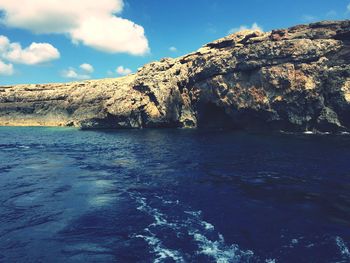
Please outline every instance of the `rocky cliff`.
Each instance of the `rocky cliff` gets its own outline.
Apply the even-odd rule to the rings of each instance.
[[[307,25],[301,25],[290,28],[265,33],[258,31],[243,31],[207,44],[195,52],[175,59],[167,58],[145,65],[135,74],[120,78],[88,81],[64,84],[30,85],[21,85],[0,87],[0,125],[75,126],[85,128],[131,128],[154,127],[226,127],[236,129],[299,131],[312,130],[335,132],[350,130],[350,21],[326,21]]]

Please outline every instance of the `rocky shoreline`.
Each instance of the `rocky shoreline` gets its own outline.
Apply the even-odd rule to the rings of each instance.
[[[350,20],[344,21],[326,21],[268,32],[252,31],[243,31],[207,44],[195,52],[175,59],[167,58],[146,65],[133,74],[122,78],[95,80],[62,84],[18,85],[0,87],[0,126],[73,126],[85,129],[108,128],[114,129],[127,128],[170,127],[193,128],[207,128],[216,127],[233,129],[301,132],[306,131],[335,132],[345,132],[350,130]]]

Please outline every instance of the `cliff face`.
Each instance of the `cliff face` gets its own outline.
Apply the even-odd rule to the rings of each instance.
[[[226,127],[240,129],[302,131],[315,129],[321,131],[345,131],[350,129],[350,21],[331,21],[297,26],[287,29],[265,33],[258,31],[245,31],[234,34],[205,45],[196,52],[176,59],[167,58],[145,65],[135,74],[121,78],[89,81],[77,83],[37,85],[24,85],[0,87],[0,125],[34,125],[75,126],[85,128],[130,128],[153,127]]]

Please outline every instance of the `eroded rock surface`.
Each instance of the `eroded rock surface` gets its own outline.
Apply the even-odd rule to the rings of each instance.
[[[154,127],[225,127],[239,129],[298,131],[313,130],[334,132],[350,130],[350,21],[326,21],[307,25],[302,25],[266,33],[258,31],[243,31],[218,40],[202,47],[198,51],[176,59],[168,58],[145,65],[137,73],[121,78],[88,81],[64,84],[30,85],[23,85],[0,87],[0,125],[12,125],[75,126],[85,128],[131,128]]]

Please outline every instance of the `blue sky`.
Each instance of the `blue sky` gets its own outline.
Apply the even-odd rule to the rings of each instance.
[[[133,72],[146,63],[165,57],[176,57],[194,51],[204,44],[224,36],[231,32],[244,28],[259,27],[265,31],[321,20],[346,19],[350,18],[350,0],[307,0],[282,1],[278,0],[175,0],[98,0],[22,0],[20,5],[17,0],[0,0],[0,85],[28,83],[67,82],[81,79],[115,77]]]

